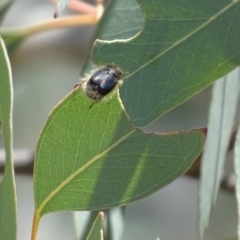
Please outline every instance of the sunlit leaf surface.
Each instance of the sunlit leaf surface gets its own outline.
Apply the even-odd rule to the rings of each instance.
[[[202,150],[202,146],[205,139],[205,133],[201,130],[195,130],[191,132],[175,132],[167,134],[146,134],[137,129],[133,129],[119,102],[117,95],[109,102],[97,103],[89,110],[91,102],[80,89],[76,89],[54,109],[47,121],[40,137],[37,148],[35,170],[35,193],[36,209],[39,216],[49,212],[63,210],[90,210],[108,208],[114,206],[123,205],[148,195],[169,183],[186,171]]]

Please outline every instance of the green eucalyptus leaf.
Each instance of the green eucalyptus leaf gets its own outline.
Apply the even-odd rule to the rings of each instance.
[[[183,0],[176,1],[166,0],[153,0],[149,1],[143,0],[138,0],[145,17],[145,23],[143,28],[140,33],[131,38],[126,40],[96,41],[92,54],[93,59],[98,65],[102,65],[113,62],[129,74],[120,90],[120,95],[126,110],[133,122],[133,125],[142,127],[149,124],[160,116],[189,98],[219,78],[223,76],[235,68],[240,64],[240,46],[239,42],[240,36],[240,0],[214,0],[210,1],[206,0],[199,1]],[[110,32],[106,27],[105,31]]]
[[[216,201],[223,173],[225,160],[232,132],[232,129],[238,105],[240,84],[239,74],[239,70],[237,69],[230,74],[213,84],[212,98],[209,113],[208,132],[208,136],[204,150],[202,159],[200,185],[199,189],[198,224],[200,240],[202,239],[205,231],[209,223],[211,214]]]
[[[87,238],[87,240],[103,240],[103,229],[104,213],[102,212],[100,212],[97,217],[93,224],[92,228],[91,229]]]
[[[65,98],[51,113],[44,127],[38,142],[34,175],[35,205],[34,231],[36,231],[39,220],[46,213],[63,210],[98,210],[126,204],[149,195],[168,184],[184,173],[189,168],[196,157],[200,154],[205,138],[205,131],[201,129],[188,132],[175,132],[167,134],[152,133],[147,134],[137,129],[133,129],[129,118],[126,113],[116,93],[110,101],[98,103],[89,108],[92,103],[81,89],[76,89]],[[138,5],[132,0],[127,1],[112,1],[105,12],[98,29],[97,34],[112,39],[123,30],[127,31],[121,35],[128,38],[131,34],[136,34],[142,27],[142,16]],[[88,61],[83,69],[92,69],[93,65]],[[106,33],[103,26],[108,26]],[[118,21],[114,21],[117,16]],[[134,9],[137,11],[129,11]]]
[[[185,173],[200,153],[205,139],[205,133],[202,129],[189,132],[175,132],[167,134],[160,134],[156,133],[146,134],[138,129],[133,129],[116,93],[110,101],[97,103],[90,109],[91,102],[85,95],[84,91],[80,88],[73,91],[55,108],[49,117],[42,131],[37,147],[35,167],[34,171],[35,193],[36,219],[49,212],[64,210],[98,210],[126,204],[149,195],[168,184],[181,175]]]
[[[0,183],[0,239],[8,239],[12,240],[16,239],[16,221],[16,196],[15,189],[14,172],[12,154],[12,106],[13,102],[12,95],[12,83],[11,68],[6,50],[4,43],[0,37],[0,102],[0,120],[2,127],[2,131],[4,140],[5,152],[6,160],[4,173],[2,181]]]

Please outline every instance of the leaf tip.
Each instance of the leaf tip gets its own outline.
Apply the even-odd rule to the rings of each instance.
[[[104,212],[99,212],[99,215],[103,220],[104,216]]]

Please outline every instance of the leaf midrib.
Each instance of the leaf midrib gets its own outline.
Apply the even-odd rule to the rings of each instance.
[[[122,142],[125,140],[132,134],[137,130],[134,129],[122,137],[105,150],[91,159],[85,164],[73,173],[54,189],[45,199],[36,210],[38,216],[40,216],[42,211],[49,201],[58,193],[69,183],[76,177],[80,174],[90,166],[100,159],[110,151],[117,146]]]

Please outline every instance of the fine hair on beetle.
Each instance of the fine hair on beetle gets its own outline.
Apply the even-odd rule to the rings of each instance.
[[[123,82],[122,79],[123,73],[121,69],[115,66],[117,65],[113,64],[109,64],[100,68],[92,71],[87,75],[83,78],[79,80],[81,80],[80,84],[79,84],[86,94],[90,99],[94,100],[93,104],[91,104],[90,108],[96,103],[101,101],[104,100],[102,99],[107,100],[112,97],[116,90],[121,86]]]

